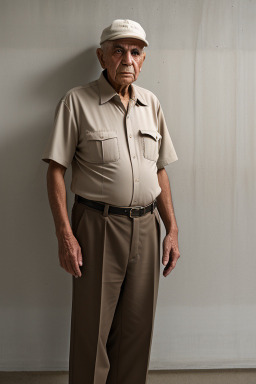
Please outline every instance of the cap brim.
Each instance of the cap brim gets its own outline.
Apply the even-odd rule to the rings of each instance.
[[[109,41],[126,38],[133,38],[141,41],[144,42],[145,46],[149,46],[149,45],[148,41],[142,38],[137,36],[138,35],[128,34],[117,34],[117,35],[110,37],[103,39],[105,40],[100,41],[100,44],[104,43],[105,41]]]

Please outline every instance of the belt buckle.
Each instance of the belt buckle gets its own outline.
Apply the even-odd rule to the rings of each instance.
[[[140,217],[141,215],[140,214],[137,216],[132,216],[132,210],[136,210],[140,211],[140,209],[143,209],[144,210],[143,213],[145,213],[145,208],[146,207],[139,206],[135,206],[137,207],[132,207],[130,210],[129,214],[130,218],[135,217]]]

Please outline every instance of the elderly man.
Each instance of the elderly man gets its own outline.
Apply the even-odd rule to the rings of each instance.
[[[60,266],[73,275],[73,287],[69,366],[69,384],[145,384],[147,377],[160,271],[160,242],[161,236],[160,215],[166,228],[166,235],[163,242],[163,275],[167,276],[172,271],[180,255],[178,247],[178,230],[174,213],[168,177],[164,166],[178,159],[165,122],[162,109],[156,96],[147,90],[132,84],[139,76],[145,57],[144,47],[148,45],[145,32],[139,24],[130,20],[115,20],[111,25],[103,30],[97,56],[103,69],[99,79],[86,85],[73,88],[60,100],[56,110],[54,128],[42,158],[49,163],[47,178],[49,200],[55,224],[59,248]],[[71,189],[76,196],[72,211],[72,230],[68,218],[64,177],[66,169],[72,162],[72,180]]]

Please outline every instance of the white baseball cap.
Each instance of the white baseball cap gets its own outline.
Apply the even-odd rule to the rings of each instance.
[[[131,20],[125,19],[126,20],[118,19],[117,19],[112,22],[112,24],[103,30],[101,35],[100,44],[108,40],[114,40],[124,38],[135,38],[140,40],[144,42],[146,46],[150,45],[146,39],[146,34],[144,30],[139,23],[136,22]]]

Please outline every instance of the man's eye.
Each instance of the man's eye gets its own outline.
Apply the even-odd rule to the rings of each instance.
[[[122,50],[120,49],[116,49],[115,52],[118,53],[122,53]]]
[[[139,55],[140,53],[140,52],[136,50],[131,52],[133,53],[131,54],[135,55]]]

